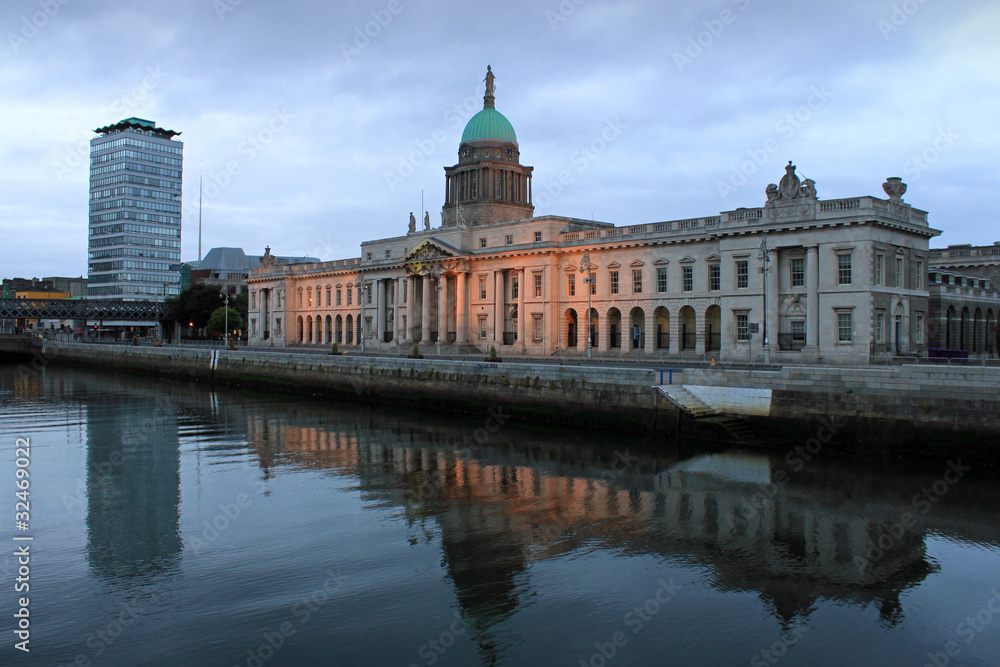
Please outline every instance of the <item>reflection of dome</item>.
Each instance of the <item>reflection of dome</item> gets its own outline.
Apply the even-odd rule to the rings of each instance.
[[[463,143],[471,140],[491,138],[508,140],[517,143],[516,134],[510,122],[492,106],[487,106],[468,121],[461,139]]]

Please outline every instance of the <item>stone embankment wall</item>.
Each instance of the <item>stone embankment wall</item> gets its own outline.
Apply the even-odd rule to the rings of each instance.
[[[660,412],[673,418],[674,410],[651,387],[657,383],[658,373],[650,369],[562,366],[553,364],[499,363],[398,358],[219,350],[167,347],[138,347],[89,344],[59,343],[46,345],[44,355],[51,361],[117,368],[131,372],[174,376],[262,390],[323,394],[335,399],[360,398],[392,404],[427,405],[459,412],[479,412],[492,405],[525,420],[648,431],[662,430],[656,422]]]
[[[873,367],[787,366],[777,370],[738,370],[718,368],[699,368],[673,374],[673,383],[700,385],[772,389],[769,417],[797,419],[822,416],[840,417],[857,421],[872,420],[918,426],[925,425],[936,429],[963,432],[1000,433],[1000,367],[985,366],[907,364],[899,366]]]
[[[662,383],[770,390],[770,408],[762,414],[759,404],[747,415],[766,422],[768,436],[781,434],[784,423],[810,426],[817,418],[838,419],[862,440],[867,435],[875,442],[886,436],[925,439],[929,433],[1000,434],[1000,368],[967,366],[824,367],[789,366],[774,370],[736,370],[722,367],[690,368],[670,373],[650,369],[570,366],[524,362],[486,362],[216,350],[168,347],[132,347],[71,343],[46,343],[44,356],[52,361],[118,368],[132,372],[173,376],[261,390],[321,394],[334,400],[359,398],[393,404],[426,405],[461,412],[478,412],[495,405],[521,419],[563,424],[670,433],[681,424],[676,408],[653,387]],[[789,438],[798,438],[804,430],[788,429]],[[691,427],[690,419],[683,422],[685,432]]]

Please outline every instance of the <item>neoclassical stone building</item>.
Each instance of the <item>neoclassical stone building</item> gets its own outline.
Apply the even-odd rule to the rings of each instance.
[[[458,147],[458,163],[446,169],[446,195],[439,228],[431,228],[427,215],[420,230],[412,214],[405,235],[363,242],[361,257],[294,266],[263,266],[250,275],[250,345],[279,347],[340,344],[341,348],[408,352],[413,345],[439,344],[443,351],[474,346],[485,353],[493,345],[501,356],[589,355],[806,362],[867,363],[874,353],[888,348],[906,355],[926,352],[928,240],[940,233],[928,226],[927,213],[902,201],[906,186],[894,177],[882,184],[888,199],[867,196],[821,201],[811,180],[800,181],[791,162],[779,182],[766,188],[766,204],[703,217],[623,226],[551,215],[534,217],[531,186],[532,167],[522,165],[515,130],[494,105],[492,72],[487,73],[484,109],[469,120]]]

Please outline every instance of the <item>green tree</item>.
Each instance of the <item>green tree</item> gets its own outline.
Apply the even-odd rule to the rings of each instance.
[[[218,288],[201,285],[194,285],[185,291],[175,299],[170,300],[172,318],[184,325],[192,324],[196,328],[205,328],[208,324],[210,317],[223,303]]]
[[[226,323],[226,315],[227,307],[221,306],[212,312],[207,324],[208,329],[210,334],[220,334],[225,331]],[[243,328],[243,320],[239,312],[232,307],[228,307],[228,324],[229,332]]]

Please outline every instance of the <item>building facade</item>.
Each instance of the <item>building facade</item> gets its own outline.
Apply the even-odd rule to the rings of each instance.
[[[161,300],[180,293],[180,259],[183,143],[173,138],[181,133],[157,127],[154,122],[132,117],[95,130],[98,136],[91,140],[91,165],[90,176],[88,296],[132,300]]]
[[[484,109],[468,122],[458,147],[458,164],[446,168],[446,196],[439,227],[432,229],[427,215],[420,230],[412,213],[406,234],[362,243],[362,257],[288,267],[263,265],[248,278],[250,346],[338,345],[407,352],[413,344],[497,349],[499,355],[685,358],[749,361],[866,363],[885,348],[916,355],[926,353],[928,240],[939,233],[928,226],[927,213],[902,201],[906,186],[894,177],[882,184],[888,199],[867,196],[821,201],[812,180],[800,180],[790,162],[779,182],[766,188],[766,204],[701,217],[623,226],[551,215],[533,217],[530,167],[522,165],[514,128],[495,108],[491,72],[487,73]]]
[[[928,338],[932,356],[987,358],[995,358],[1000,347],[998,320],[1000,316],[1000,295],[992,279],[939,266],[933,260],[927,281],[930,292],[930,319],[928,329]]]

